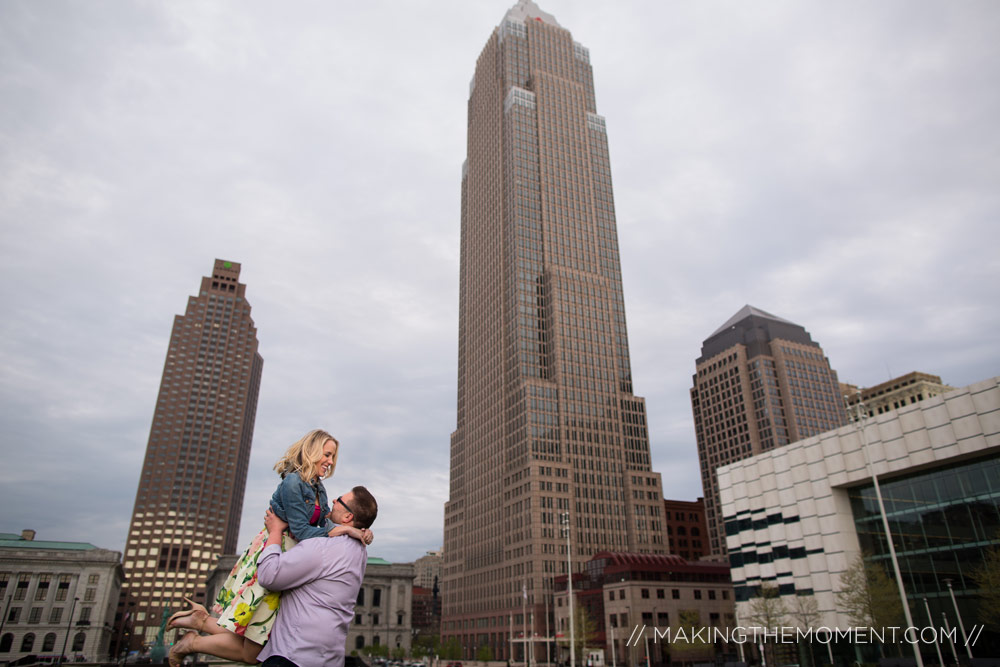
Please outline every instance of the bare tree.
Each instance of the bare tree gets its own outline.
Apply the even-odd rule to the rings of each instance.
[[[762,628],[768,633],[780,632],[780,628],[784,625],[788,611],[780,594],[778,587],[772,584],[762,584],[759,590],[759,595],[751,599],[748,618],[753,626]],[[762,635],[764,639],[764,647],[768,665],[774,665],[774,647],[766,641],[767,635]]]
[[[796,595],[792,600],[791,606],[789,612],[795,621],[798,628],[804,631],[815,628],[820,619],[820,614],[818,610],[818,604],[814,596]],[[813,664],[811,650],[806,650],[807,662],[808,667],[812,667]]]

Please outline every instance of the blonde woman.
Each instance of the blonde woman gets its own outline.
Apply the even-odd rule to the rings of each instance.
[[[268,532],[265,527],[254,539],[232,570],[216,599],[213,611],[220,615],[217,619],[211,617],[203,606],[185,598],[192,608],[175,614],[169,619],[167,627],[189,629],[208,633],[208,637],[198,637],[196,652],[252,664],[268,638],[279,606],[279,593],[269,591],[257,582],[257,560],[268,539]],[[271,499],[271,507],[275,515],[289,525],[282,539],[282,551],[287,551],[299,541],[316,537],[331,537],[346,534],[368,545],[372,540],[372,531],[343,525],[335,526],[327,519],[330,512],[328,497],[322,481],[332,475],[336,466],[339,444],[329,433],[318,429],[310,432],[290,447],[273,468],[283,477]],[[181,656],[172,650],[169,659],[171,665],[179,665]]]

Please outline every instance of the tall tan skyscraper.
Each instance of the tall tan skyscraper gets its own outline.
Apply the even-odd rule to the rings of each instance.
[[[128,536],[124,564],[129,599],[136,601],[136,636],[152,642],[159,629],[163,607],[182,607],[181,595],[201,594],[204,579],[219,554],[236,551],[262,368],[255,327],[245,295],[245,285],[239,282],[240,264],[215,259],[212,276],[202,278],[199,294],[189,298],[185,314],[175,317]]]
[[[539,635],[545,634],[545,602],[554,576],[567,571],[566,542],[559,523],[566,512],[570,521],[574,571],[597,551],[663,552],[664,538],[660,477],[651,470],[644,401],[633,394],[605,122],[597,112],[588,50],[531,1],[523,0],[507,12],[479,55],[468,104],[468,151],[462,174],[461,255],[457,427],[451,438],[450,496],[445,508],[442,636],[457,639],[470,659],[480,646],[490,646],[497,660],[510,657],[510,624],[520,633],[532,622]],[[536,658],[545,656],[544,645],[536,646]]]
[[[720,515],[719,494],[716,473],[718,467],[846,424],[846,416],[836,374],[820,347],[803,327],[747,305],[705,340],[696,367],[691,395],[702,479],[711,553],[726,555],[725,524],[729,518]]]

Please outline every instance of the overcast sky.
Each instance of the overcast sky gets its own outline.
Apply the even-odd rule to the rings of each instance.
[[[289,444],[313,427],[327,428],[343,442],[338,469],[327,485],[332,494],[364,482],[382,502],[372,554],[402,563],[441,545],[450,435],[455,426],[460,174],[464,157],[467,95],[476,57],[513,0],[410,2],[50,2],[2,0],[0,18],[0,533],[35,528],[38,539],[82,541],[122,550],[173,320],[218,258],[239,262],[265,362],[239,543],[256,533],[277,478],[270,467]],[[842,381],[869,386],[916,369],[959,387],[1000,374],[1000,48],[1000,3],[985,1],[548,1],[540,4],[591,51],[598,111],[607,119],[635,391],[646,398],[654,469],[662,473],[666,498],[693,500],[702,494],[688,391],[702,341],[746,303],[803,325],[822,346]]]

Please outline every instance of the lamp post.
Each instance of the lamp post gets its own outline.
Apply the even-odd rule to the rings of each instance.
[[[954,641],[952,638],[950,625],[948,622],[945,612],[941,612],[944,625],[950,644],[953,656],[956,666],[960,664],[958,657],[957,652]]]
[[[877,502],[886,539],[905,618],[908,627],[913,627],[913,622],[908,603],[889,524],[883,501],[879,483],[869,454],[867,436],[863,420],[867,416],[864,410],[864,405],[858,392],[858,399],[855,409],[855,425],[860,435],[867,467],[875,490]],[[919,645],[915,644],[913,648],[917,667],[924,667]]]
[[[568,511],[561,514],[561,520],[565,537],[566,537],[567,551],[568,587],[569,612],[570,650],[570,667],[575,667],[575,654],[574,607],[573,600],[574,594],[571,550],[570,531],[570,516]]]
[[[75,604],[79,601],[79,597],[74,597],[71,607],[71,609],[67,626],[67,633],[64,639],[64,644],[59,658],[58,665],[62,666],[68,640],[71,631],[73,615],[75,611]]]
[[[923,600],[928,618],[930,626],[928,627],[933,627],[933,619],[930,610],[928,601],[926,597]],[[944,666],[944,662],[939,643],[935,641],[935,647],[939,661],[940,665]]]
[[[946,578],[943,580],[946,584],[954,607],[960,630],[961,630],[967,653],[970,660],[973,659],[971,650],[962,619],[953,590],[951,578]]]

